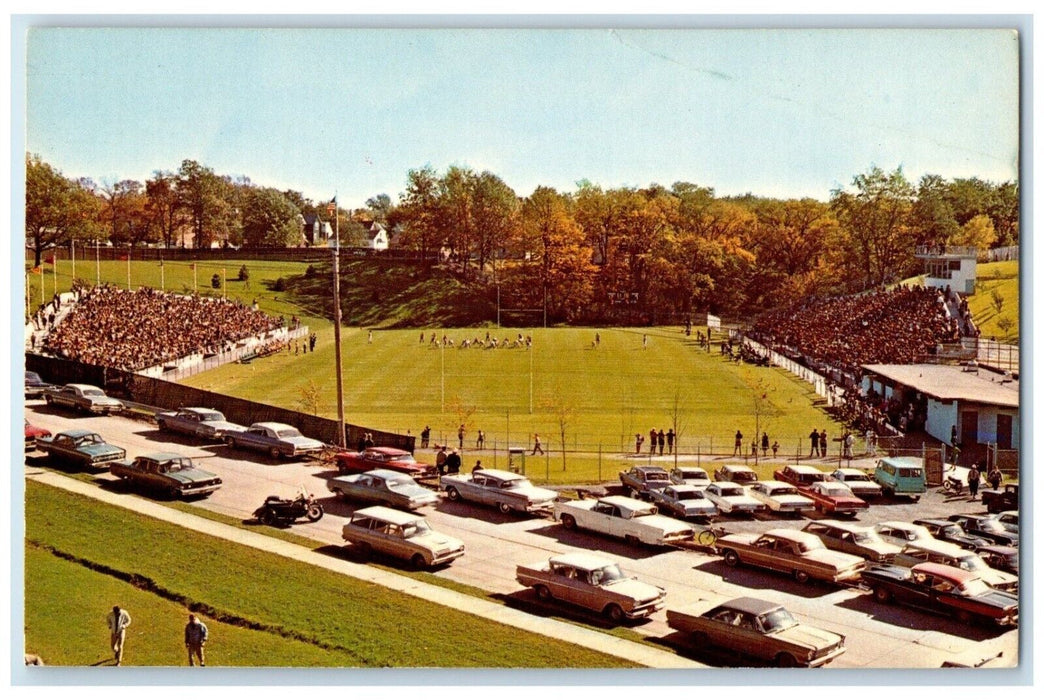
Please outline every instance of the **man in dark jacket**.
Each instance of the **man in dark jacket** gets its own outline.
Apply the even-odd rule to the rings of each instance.
[[[206,625],[193,614],[189,614],[187,623],[184,632],[184,640],[188,653],[188,666],[194,666],[194,658],[198,659],[200,667],[205,666],[204,646],[208,638],[208,630]]]

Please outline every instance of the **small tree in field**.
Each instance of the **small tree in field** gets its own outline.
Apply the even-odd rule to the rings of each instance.
[[[320,407],[322,399],[322,387],[312,379],[309,379],[308,383],[299,388],[299,397],[297,404],[302,411],[315,415],[319,415]]]
[[[577,407],[573,402],[565,398],[562,392],[556,388],[550,397],[545,397],[541,402],[541,407],[553,416],[558,430],[561,443],[562,469],[566,471],[566,438],[568,428],[572,425],[577,413]]]

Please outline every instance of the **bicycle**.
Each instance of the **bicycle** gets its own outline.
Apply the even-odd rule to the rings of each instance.
[[[701,545],[707,547],[713,547],[718,538],[727,534],[725,528],[722,526],[709,525],[697,534],[696,541]]]

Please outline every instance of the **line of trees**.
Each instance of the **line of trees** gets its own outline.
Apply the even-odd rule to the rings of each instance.
[[[584,180],[570,193],[543,186],[522,197],[494,173],[454,165],[440,173],[429,165],[407,172],[406,187],[395,202],[386,194],[377,194],[355,211],[337,210],[342,241],[365,240],[361,221],[378,221],[394,233],[395,245],[441,258],[464,284],[500,289],[505,307],[546,309],[549,321],[664,321],[702,311],[725,315],[748,314],[805,296],[858,291],[920,272],[912,253],[917,245],[964,245],[985,248],[1018,244],[1019,193],[1017,184],[926,175],[913,185],[899,168],[889,173],[875,166],[853,177],[850,186],[832,191],[829,201],[716,195],[712,188],[686,182],[606,189]],[[195,161],[185,160],[177,172],[158,171],[144,185],[132,180],[109,183],[67,179],[37,156],[27,155],[26,238],[39,263],[44,250],[73,241],[109,241],[114,245],[155,243],[209,247],[213,241],[250,247],[302,245],[301,223],[308,214],[325,218],[327,202],[314,203],[299,192],[258,187],[245,178],[222,176]]]

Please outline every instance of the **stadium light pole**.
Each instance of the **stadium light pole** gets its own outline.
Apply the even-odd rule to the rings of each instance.
[[[96,256],[96,286],[100,286],[100,242],[96,238],[95,242]]]
[[[339,446],[346,447],[345,425],[343,395],[342,359],[341,354],[341,313],[339,293],[339,217],[337,209],[337,198],[336,193],[332,203],[335,222],[335,244],[333,250],[333,281],[335,360],[338,415],[338,432]]]

